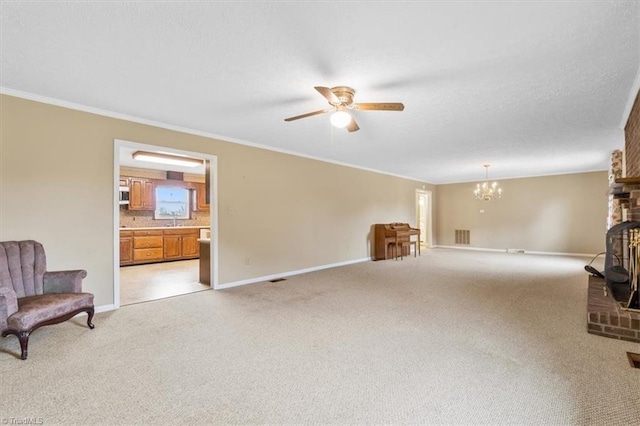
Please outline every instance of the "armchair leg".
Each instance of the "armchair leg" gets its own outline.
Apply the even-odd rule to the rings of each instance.
[[[90,329],[94,329],[95,326],[94,325],[92,322],[92,321],[95,311],[94,307],[92,306],[91,308],[87,309],[88,318],[87,319],[87,324]]]
[[[25,360],[27,359],[28,351],[28,342],[30,334],[30,331],[24,331],[19,333],[18,338],[20,343],[21,349],[21,360]]]
[[[6,330],[2,332],[2,337],[6,337],[10,334],[15,335],[19,339],[21,350],[21,360],[26,360],[28,355],[28,342],[30,334],[32,330],[26,331]]]

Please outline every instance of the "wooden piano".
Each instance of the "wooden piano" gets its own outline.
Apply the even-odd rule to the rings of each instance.
[[[388,224],[375,224],[375,260],[384,260],[399,256],[402,257],[410,254],[410,245],[415,244],[415,253],[420,254],[420,230],[412,227],[407,223],[390,223]],[[417,236],[415,240],[410,237]]]

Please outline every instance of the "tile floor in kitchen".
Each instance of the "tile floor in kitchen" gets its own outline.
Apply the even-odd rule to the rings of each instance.
[[[122,306],[195,292],[209,290],[210,286],[198,282],[199,272],[199,259],[189,260],[120,267],[120,305]]]

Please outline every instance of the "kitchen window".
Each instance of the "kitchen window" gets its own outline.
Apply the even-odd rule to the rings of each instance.
[[[190,198],[189,190],[185,188],[175,187],[156,187],[156,208],[154,214],[154,219],[190,219]]]

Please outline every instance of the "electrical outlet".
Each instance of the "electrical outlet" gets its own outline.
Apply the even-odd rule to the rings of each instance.
[[[249,257],[246,257],[244,263],[246,263],[244,264],[248,266],[250,265],[250,261]]]

